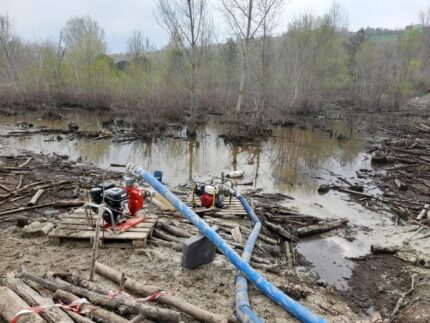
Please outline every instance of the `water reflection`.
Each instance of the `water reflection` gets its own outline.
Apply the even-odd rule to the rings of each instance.
[[[346,168],[354,168],[361,164],[359,155],[363,148],[363,142],[357,139],[353,139],[348,141],[340,141],[311,131],[307,131],[295,128],[280,129],[277,140],[273,143],[270,149],[274,155],[271,163],[272,175],[275,181],[275,185],[280,188],[291,191],[291,187],[298,185],[305,191],[310,191],[315,189],[318,177],[324,177],[323,170],[330,170],[334,172],[344,172]]]
[[[356,138],[346,141],[339,141],[319,132],[306,131],[297,128],[275,129],[275,137],[257,146],[235,146],[226,144],[219,137],[223,127],[215,121],[211,121],[204,129],[200,129],[196,140],[187,141],[169,138],[150,144],[140,142],[124,143],[114,143],[109,140],[71,140],[65,135],[61,141],[46,141],[51,136],[36,136],[20,138],[8,138],[7,143],[9,152],[24,149],[38,152],[67,154],[73,159],[81,158],[94,163],[100,167],[109,168],[111,163],[122,163],[133,162],[141,164],[151,171],[159,169],[164,171],[166,181],[172,184],[179,184],[194,179],[204,180],[212,176],[219,176],[222,171],[237,170],[245,170],[244,181],[253,183],[254,187],[261,187],[268,191],[275,190],[300,192],[304,194],[314,194],[318,183],[317,178],[326,177],[328,170],[341,174],[353,174],[357,168],[367,166],[360,155],[363,149],[364,142]],[[82,129],[100,130],[103,118],[99,115],[73,114],[68,121],[49,121],[38,120],[34,122],[36,126],[65,127],[70,120],[78,122]],[[8,132],[7,124],[15,123],[17,118],[2,118],[2,132]]]

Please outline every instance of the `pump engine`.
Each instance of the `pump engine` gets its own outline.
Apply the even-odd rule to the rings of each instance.
[[[129,215],[129,207],[128,209],[129,196],[128,192],[124,189],[119,187],[114,187],[114,185],[109,183],[104,183],[100,185],[91,189],[90,193],[92,202],[96,204],[100,205],[103,200],[103,193],[104,195],[104,201],[106,205],[110,212],[105,211],[103,214],[103,218],[106,223],[112,224],[113,221],[116,224],[125,221],[127,215]],[[93,212],[97,212],[97,208],[93,208]]]

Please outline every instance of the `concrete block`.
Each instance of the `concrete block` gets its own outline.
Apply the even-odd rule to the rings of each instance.
[[[214,260],[216,252],[216,247],[211,243],[209,239],[202,235],[197,235],[187,239],[183,243],[182,250],[182,254],[181,265],[183,268],[192,269],[196,268],[204,264],[210,263]]]

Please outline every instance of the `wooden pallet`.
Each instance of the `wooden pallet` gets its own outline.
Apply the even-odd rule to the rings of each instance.
[[[146,240],[152,236],[153,229],[158,219],[158,216],[152,214],[147,216],[145,222],[139,224],[122,233],[115,233],[110,230],[100,231],[100,237],[102,245],[106,247],[130,247],[139,248],[146,247]],[[65,217],[59,226],[52,231],[49,235],[50,239],[55,240],[60,244],[65,241],[87,241],[92,244],[95,233],[94,229],[89,225],[83,208],[80,208],[73,213]],[[93,218],[95,222],[95,216],[93,213]]]
[[[194,210],[202,212],[207,211],[211,211],[217,213],[215,214],[223,215],[238,216],[243,217],[247,214],[240,201],[236,197],[232,197],[231,202],[230,201],[230,197],[226,197],[224,200],[224,208],[206,208],[197,206]],[[185,201],[186,204],[191,207],[192,203],[192,194],[186,196]],[[195,200],[198,205],[200,202],[198,196],[195,196]]]

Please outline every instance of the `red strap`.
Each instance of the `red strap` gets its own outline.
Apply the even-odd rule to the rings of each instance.
[[[82,305],[87,303],[88,305],[88,301],[84,298],[75,301],[67,305],[60,304],[56,304],[40,306],[31,307],[21,310],[14,316],[10,322],[11,323],[17,323],[20,316],[22,315],[34,313],[39,314],[44,312],[53,307],[58,307],[73,311],[73,312],[77,313],[81,313],[81,307]]]
[[[111,299],[115,299],[121,296],[121,295],[126,298],[132,300],[134,300],[138,302],[152,301],[156,301],[160,296],[164,294],[175,295],[176,291],[175,290],[167,291],[160,290],[144,298],[136,298],[130,295],[120,288],[116,289],[118,290],[110,291],[107,296]]]

